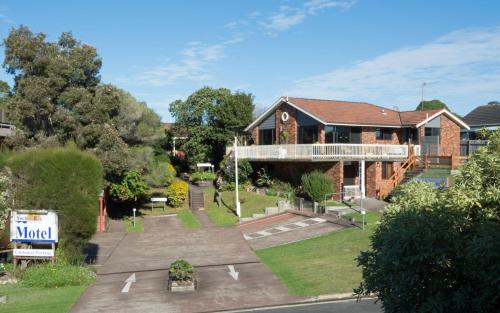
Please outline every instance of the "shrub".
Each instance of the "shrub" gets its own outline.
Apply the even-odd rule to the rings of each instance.
[[[82,248],[95,232],[98,209],[97,200],[102,187],[103,170],[99,160],[89,153],[80,151],[75,148],[62,148],[32,149],[16,154],[7,162],[12,172],[13,193],[15,208],[28,210],[39,209],[54,209],[59,215],[59,249],[64,249],[69,259],[76,261],[82,257]]]
[[[149,186],[156,187],[164,187],[169,185],[173,182],[175,175],[175,170],[171,164],[162,162],[154,162],[149,170],[149,174],[147,175],[145,180]]]
[[[187,196],[188,192],[188,185],[185,181],[177,180],[167,187],[166,192],[169,204],[175,207],[177,207],[181,206],[184,202]]]
[[[295,188],[289,183],[278,180],[273,180],[272,185],[272,189],[274,189],[278,195],[284,197],[288,200],[293,200],[295,197]]]
[[[170,265],[169,270],[169,276],[171,280],[181,281],[185,281],[192,280],[194,271],[193,266],[188,262],[184,260],[177,260]]]
[[[110,186],[110,195],[113,199],[124,202],[135,202],[145,196],[148,188],[147,184],[144,181],[140,173],[136,171],[130,171],[125,173],[120,183],[112,183]]]
[[[267,173],[266,172],[264,168],[261,168],[257,173],[258,178],[257,176],[256,182],[257,186],[262,187],[271,187],[273,182],[269,174]]]
[[[234,162],[231,158],[227,157],[220,163],[220,167],[223,174],[224,179],[229,182],[234,182],[235,180]],[[247,160],[238,160],[238,173],[239,183],[243,183],[247,181],[252,177],[253,169],[250,164]]]
[[[21,274],[22,284],[27,287],[32,287],[51,288],[67,286],[78,286],[89,285],[95,280],[96,276],[95,272],[88,267],[69,265],[67,265],[37,264],[39,265],[30,266]]]
[[[194,172],[191,176],[191,180],[195,182],[198,181],[211,181],[215,180],[216,176],[214,173],[206,171],[197,171],[199,172]]]
[[[333,193],[333,182],[332,178],[326,175],[321,172],[316,170],[316,171],[302,175],[301,180],[304,191],[310,198],[312,200],[316,202],[320,202],[324,200],[326,195]]]

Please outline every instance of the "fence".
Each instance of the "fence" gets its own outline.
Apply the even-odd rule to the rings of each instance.
[[[487,140],[465,140],[467,141],[462,141],[460,145],[460,152],[461,156],[468,156],[474,154],[477,149],[487,146],[488,142]]]

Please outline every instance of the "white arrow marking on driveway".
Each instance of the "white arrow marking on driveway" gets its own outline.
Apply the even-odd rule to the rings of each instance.
[[[121,291],[123,293],[128,293],[130,288],[132,284],[132,283],[136,282],[136,277],[134,272],[130,277],[125,280],[126,284],[125,285]]]
[[[236,272],[234,266],[232,265],[228,265],[229,271],[228,273],[234,280],[238,280],[239,272]]]

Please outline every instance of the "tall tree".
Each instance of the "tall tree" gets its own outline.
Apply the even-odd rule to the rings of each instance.
[[[203,87],[192,94],[185,101],[177,100],[170,104],[170,111],[175,120],[176,127],[183,127],[188,138],[183,144],[188,160],[192,164],[199,162],[211,161],[218,166],[224,155],[226,146],[233,140],[234,136],[242,137],[244,128],[252,122],[252,113],[254,108],[252,95],[240,92],[233,93],[228,89],[223,88],[215,89],[208,87]]]
[[[33,34],[25,25],[12,30],[4,41],[5,51],[5,59],[3,65],[10,74],[14,75],[15,86],[8,102],[8,112],[10,119],[17,127],[17,132],[9,142],[15,146],[64,144],[69,141],[73,141],[82,149],[88,149],[96,153],[101,158],[107,178],[119,177],[126,168],[128,152],[128,146],[145,145],[152,145],[164,135],[159,116],[143,103],[138,101],[128,93],[112,85],[100,83],[99,72],[102,62],[94,48],[75,39],[71,33],[62,33],[57,42],[47,42],[45,34]]]
[[[421,101],[418,105],[415,110],[419,111],[424,110],[444,109],[450,110],[449,109],[446,104],[439,100],[435,99],[434,100],[426,101]]]

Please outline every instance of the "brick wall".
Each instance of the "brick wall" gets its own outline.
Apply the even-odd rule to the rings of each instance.
[[[382,180],[381,177],[382,173],[381,166],[381,162],[366,162],[365,166],[366,172],[366,183],[365,188],[367,197],[376,197],[378,187]]]
[[[440,124],[441,129],[440,132],[440,155],[446,156],[455,155],[460,155],[460,127],[456,123],[449,119],[446,115],[442,114]]]
[[[324,144],[325,142],[325,126],[323,124],[319,124],[318,127],[318,131],[319,137],[318,135],[318,140],[320,144]]]
[[[254,144],[259,144],[259,127],[256,127],[252,130],[251,135],[252,139]]]
[[[392,135],[391,140],[377,140],[376,138],[375,131],[376,127],[362,127],[361,139],[361,143],[364,144],[402,144],[402,131],[404,130],[397,128],[391,128],[392,132]]]
[[[283,103],[277,108],[276,113],[276,143],[280,143],[280,130],[286,130],[288,134],[283,144],[296,144],[297,140],[297,130],[296,109],[285,103]],[[287,112],[289,114],[289,118],[286,122],[282,122],[281,117],[283,112]]]

